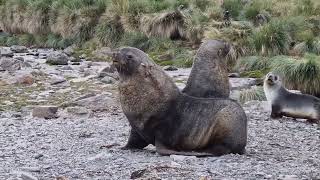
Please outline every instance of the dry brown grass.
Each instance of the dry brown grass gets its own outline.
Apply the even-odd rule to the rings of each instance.
[[[177,11],[158,14],[147,15],[143,16],[142,17],[140,21],[140,29],[149,37],[169,38],[172,39],[182,39],[186,38],[186,22],[185,17],[181,12],[177,10]]]

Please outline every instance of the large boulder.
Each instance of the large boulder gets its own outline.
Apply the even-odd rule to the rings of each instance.
[[[14,45],[10,47],[11,48],[9,49],[15,53],[27,53],[28,51],[28,49],[24,46],[23,46]]]
[[[0,57],[0,69],[6,71],[16,71],[21,69],[23,62],[22,62],[19,60],[13,58],[7,57]]]
[[[65,53],[59,52],[52,52],[48,55],[46,63],[52,65],[68,65],[69,58]]]

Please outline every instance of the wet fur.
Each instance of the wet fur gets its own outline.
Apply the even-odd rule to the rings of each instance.
[[[190,76],[185,87],[182,92],[195,97],[209,97],[228,98],[230,93],[230,87],[227,68],[226,65],[226,56],[229,51],[230,47],[224,42],[216,40],[209,40],[202,44],[196,54]]]
[[[203,156],[212,155],[217,156],[229,153],[237,153],[241,154],[245,152],[245,148],[247,141],[247,118],[242,108],[237,102],[228,99],[198,98],[181,93],[169,76],[159,67],[146,58],[144,52],[139,52],[143,63],[145,67],[139,66],[138,72],[133,75],[127,76],[120,74],[120,82],[119,86],[120,96],[120,100],[124,113],[128,119],[132,128],[129,140],[125,148],[132,149],[136,148],[141,149],[150,144],[155,145],[159,154],[169,155],[170,154],[177,154]],[[139,51],[131,47],[129,51]],[[151,73],[144,73],[147,69]]]
[[[270,72],[266,77],[264,81],[264,90],[268,101],[270,102],[272,110],[271,115],[272,118],[280,118],[283,116],[307,119],[312,122],[320,122],[320,99],[310,95],[304,94],[300,94],[292,93],[283,87],[280,80],[275,80],[271,77],[277,76]],[[273,80],[268,80],[269,77]]]

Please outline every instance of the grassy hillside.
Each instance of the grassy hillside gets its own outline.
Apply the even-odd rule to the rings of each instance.
[[[162,65],[173,65],[187,67],[192,65],[192,57],[200,43],[207,39],[223,39],[231,43],[233,47],[229,53],[230,69],[249,72],[243,74],[256,76],[261,75],[271,70],[276,71],[284,75],[286,85],[313,94],[320,94],[319,82],[320,76],[320,0],[314,0],[181,0],[9,0],[0,0],[0,27],[5,33],[0,34],[0,45],[8,46],[18,44],[27,46],[64,48],[74,44],[78,46],[79,52],[88,54],[99,47],[106,46],[113,48],[120,46],[133,46],[148,52],[155,61]],[[226,17],[226,11],[229,11],[229,17]]]

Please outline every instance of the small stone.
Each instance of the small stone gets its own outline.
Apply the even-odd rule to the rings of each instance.
[[[47,119],[56,118],[57,116],[58,107],[56,106],[38,106],[34,108],[32,112],[33,117],[43,118]]]
[[[50,84],[52,85],[56,85],[64,82],[67,80],[63,77],[54,75],[51,77]]]
[[[166,71],[176,71],[179,69],[173,66],[165,66],[163,69]]]
[[[92,157],[89,157],[88,160],[90,161],[94,161],[107,159],[112,157],[114,155],[105,152],[101,152],[103,153],[100,153]]]
[[[190,156],[176,155],[170,155],[170,158],[174,160],[175,161],[183,161],[187,159],[197,159],[197,157],[195,156]]]
[[[30,74],[26,74],[24,75],[23,75],[19,77],[17,77],[17,84],[30,85],[32,85],[34,83],[34,79],[32,75]]]
[[[39,159],[45,155],[42,154],[37,154],[37,156],[36,154],[34,158],[36,159]]]
[[[106,76],[107,77],[105,77],[100,80],[104,83],[109,84],[114,84],[116,80],[114,78]]]
[[[298,176],[294,175],[281,175],[277,178],[283,180],[298,180],[299,179]]]
[[[62,66],[64,67],[60,68],[60,70],[69,71],[73,70],[73,68],[67,65],[68,66]]]

